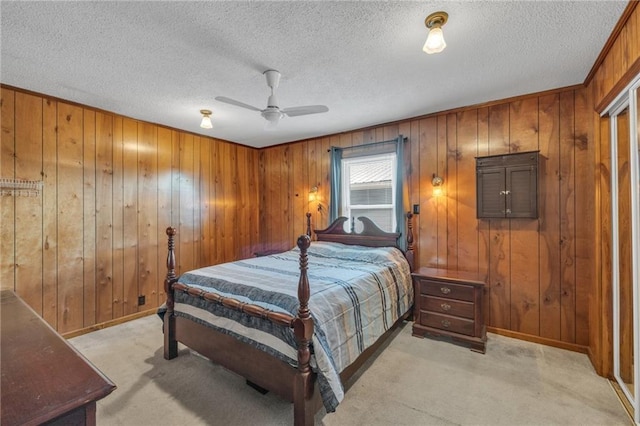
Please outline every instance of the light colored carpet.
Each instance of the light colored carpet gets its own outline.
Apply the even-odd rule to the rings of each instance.
[[[462,346],[432,339],[419,339],[411,336],[411,323],[405,323],[349,384],[345,399],[334,414],[318,413],[315,423],[325,425],[631,425],[630,420],[607,380],[596,375],[586,355],[490,334],[486,354],[478,354]],[[69,341],[119,387],[110,395],[98,402],[97,419],[99,425],[292,425],[292,405],[271,394],[262,395],[246,385],[244,379],[212,363],[182,346],[178,358],[167,362],[163,357],[161,320],[154,315],[73,338]]]

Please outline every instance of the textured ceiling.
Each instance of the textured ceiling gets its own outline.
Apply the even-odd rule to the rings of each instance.
[[[330,2],[326,1],[164,2],[1,2],[1,83],[62,98],[134,118],[257,147],[330,134],[468,105],[582,83],[626,6],[626,1],[512,1]],[[269,92],[262,72],[275,68],[283,74],[277,94],[281,108],[318,104],[328,105],[329,113],[283,118],[276,130],[267,130],[261,114],[215,101],[215,96],[226,96],[264,109]],[[421,51],[427,32],[423,19],[438,9],[449,13],[449,22],[443,27],[447,48],[441,54],[427,55]],[[212,109],[213,130],[201,130],[199,109]]]

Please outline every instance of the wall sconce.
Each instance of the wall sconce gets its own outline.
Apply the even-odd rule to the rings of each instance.
[[[212,111],[204,109],[203,109],[199,111],[203,116],[200,126],[201,128],[210,129],[213,127],[210,116],[211,116],[212,112]]]
[[[318,190],[319,185],[318,185],[311,187],[309,191],[308,202],[311,203],[317,201],[318,201],[317,211],[321,212],[322,210],[322,206],[319,201],[320,201],[320,198],[318,193],[319,189]]]
[[[446,44],[441,27],[448,21],[448,13],[441,11],[430,14],[425,20],[425,26],[430,30],[426,41],[422,50],[428,54],[438,53],[444,50]]]
[[[434,173],[432,177],[433,195],[435,196],[439,196],[443,194],[443,190],[442,185],[443,187],[444,180],[442,177],[438,176]]]
[[[317,197],[318,190],[318,186],[313,186],[309,191],[308,201],[311,202],[316,201]]]

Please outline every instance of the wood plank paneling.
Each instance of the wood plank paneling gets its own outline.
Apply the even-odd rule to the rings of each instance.
[[[437,246],[437,267],[447,269],[448,253],[449,246],[447,241],[448,221],[447,207],[448,209],[448,197],[449,187],[455,187],[449,181],[448,167],[447,134],[447,115],[439,115],[437,118],[437,152],[435,173],[444,179],[445,184],[441,194],[434,197],[436,208],[437,232],[436,236]]]
[[[305,171],[307,152],[306,153],[307,142],[303,142],[291,145],[290,149],[291,155],[291,163],[290,186],[292,194],[290,208],[292,219],[290,223],[289,238],[292,247],[298,236],[306,232],[306,213],[311,206],[309,202],[309,191],[308,180]]]
[[[83,307],[84,319],[83,327],[87,327],[96,323],[96,315],[97,311],[96,302],[97,293],[96,284],[96,151],[96,115],[95,111],[84,109],[83,126],[83,240],[83,271],[84,303]]]
[[[409,208],[413,213],[413,205],[416,204],[420,207],[421,192],[420,183],[421,180],[419,159],[420,153],[420,120],[412,120],[410,123],[410,132],[405,134],[409,140],[405,146],[405,154],[408,154],[408,159],[405,159],[405,168],[408,164],[409,170]],[[415,243],[420,241],[420,232],[421,214],[417,214],[413,216],[414,252],[414,258],[416,262],[420,259],[421,254],[420,247]],[[418,159],[418,161],[412,161],[412,159]],[[407,146],[411,149],[406,150]]]
[[[25,236],[15,240],[15,292],[38,313],[42,314],[43,295],[42,290],[42,254],[40,250],[35,251],[33,247],[42,247],[43,242],[42,233],[42,197],[3,197],[14,199],[15,217],[15,234]],[[38,181],[42,180],[42,156],[32,154],[42,152],[42,102],[41,98],[27,94],[17,93],[15,97],[15,178],[20,179]]]
[[[404,166],[407,173],[407,207],[419,202],[422,211],[414,223],[418,246],[418,264],[476,271],[487,278],[486,320],[493,329],[561,341],[561,284],[568,285],[562,277],[575,273],[576,265],[568,263],[561,272],[560,232],[562,219],[575,222],[576,211],[589,208],[588,197],[576,198],[561,208],[561,173],[575,186],[562,189],[567,193],[575,193],[576,165],[561,169],[561,158],[577,158],[581,138],[575,123],[588,123],[590,115],[588,107],[575,108],[572,104],[560,102],[560,95],[573,99],[576,88],[538,95],[533,95],[488,106],[438,114],[425,118],[322,138],[337,146],[364,143],[387,139],[399,132],[409,137],[408,152]],[[475,208],[475,156],[539,150],[543,157],[540,172],[539,219],[476,220]],[[285,217],[281,207],[295,205],[277,196],[277,191],[299,192],[297,181],[302,169],[302,179],[312,186],[329,163],[329,153],[318,145],[317,139],[262,149],[260,170],[264,170],[263,191],[268,195],[263,199],[265,215],[262,225],[264,229],[281,225],[290,234],[303,215],[295,211],[290,212],[290,221],[278,221],[273,212]],[[588,330],[588,298],[575,296],[564,310],[578,329]],[[445,177],[444,196],[434,198],[431,180],[434,173]],[[307,144],[307,157],[301,170],[299,152],[301,144]],[[583,168],[581,181],[595,178],[593,169]],[[581,229],[593,226],[593,217],[586,214]],[[265,244],[273,244],[272,235],[267,231],[261,235]],[[577,246],[576,231],[567,233],[571,245]],[[576,337],[566,341],[583,345],[587,342]],[[585,232],[586,239],[579,244],[594,245]],[[566,132],[561,150],[561,129],[563,125]],[[321,192],[328,202],[329,191],[322,188]],[[588,155],[581,162],[594,161]],[[563,124],[561,116],[572,122]]]
[[[560,125],[559,121],[560,111],[559,95],[553,94],[539,98],[539,113],[540,129],[539,144],[541,159],[540,181],[541,193],[545,196],[539,198],[540,229],[539,244],[539,265],[540,287],[539,297],[540,311],[540,336],[551,339],[560,340],[560,231],[559,180]]]
[[[199,137],[108,113],[3,87],[1,97],[2,131],[0,171],[2,177],[43,180],[43,189],[39,197],[2,197],[1,283],[3,288],[15,288],[46,321],[62,333],[73,332],[155,307],[164,301],[163,279],[166,272],[166,226],[173,225],[178,228],[180,243],[176,248],[178,259],[189,267],[250,256],[260,240],[258,198],[261,167],[258,150],[209,138]],[[145,307],[138,307],[138,295],[146,296]],[[226,197],[216,197],[218,189]]]
[[[458,162],[460,159],[460,151],[458,150],[457,129],[457,115],[453,113],[446,116],[446,171],[447,178],[445,196],[443,200],[446,204],[446,227],[447,249],[447,268],[455,270],[459,269],[458,246],[458,229],[459,213],[458,208],[459,204],[458,181]]]
[[[165,301],[165,297],[163,281],[166,274],[167,244],[166,228],[172,225],[171,213],[174,209],[172,203],[172,131],[166,128],[157,127],[157,173],[158,177],[157,224],[158,258],[157,262],[158,272],[158,281],[155,283],[156,295],[155,301],[152,297],[148,301],[149,306],[157,306]],[[213,256],[210,254],[210,263],[211,265]],[[211,222],[210,227],[214,226]],[[211,237],[209,241],[213,241]],[[210,181],[210,186],[213,186]]]
[[[83,220],[83,125],[83,111],[80,107],[59,103],[57,114],[58,130],[57,195],[57,214],[58,242],[60,249],[57,256],[58,272],[58,331],[62,333],[82,328],[83,324]]]
[[[593,292],[595,248],[593,241],[595,218],[595,208],[580,210],[580,214],[575,214],[575,249],[576,317],[576,334],[575,343],[585,346],[589,344],[589,328],[578,326],[589,322],[589,298]],[[595,156],[594,132],[592,123],[588,120],[576,120],[575,125],[574,153],[575,159],[575,206],[595,206],[595,189],[592,169]],[[580,117],[588,117],[594,109],[592,91],[587,89],[583,89],[575,92],[575,116]]]
[[[125,184],[124,178],[123,161],[123,117],[115,117],[113,124],[113,145],[112,149],[113,167],[112,196],[113,221],[112,232],[112,318],[119,318],[124,316],[124,307],[123,303],[124,295],[124,217],[125,205],[123,188]]]
[[[202,137],[193,137],[193,164],[192,168],[193,174],[193,222],[194,226],[193,233],[193,251],[194,267],[207,266],[201,262],[202,240],[202,211],[200,198],[201,192],[201,153]]]
[[[15,256],[15,197],[0,197],[0,218],[2,222],[2,231],[0,235],[0,288],[15,290],[15,278],[14,274]],[[15,179],[15,92],[3,88],[1,92],[0,109],[2,115],[0,141],[0,177],[8,179]]]
[[[232,261],[238,258],[237,239],[235,230],[238,229],[237,201],[238,187],[237,178],[238,180],[237,154],[237,145],[227,143],[224,158],[223,176],[226,187],[225,193],[227,194],[224,205],[225,210],[224,231],[225,229],[224,250],[224,261]]]
[[[158,156],[157,127],[147,123],[137,123],[138,129],[137,189],[138,208],[137,231],[138,256],[137,261],[138,275],[137,296],[145,296],[145,306],[147,298],[152,306],[156,306],[158,297],[158,283],[163,279],[158,273],[159,268],[158,261],[159,242],[158,237],[158,178],[157,174],[158,168]],[[144,311],[147,306],[138,308]],[[138,302],[131,300],[132,305]]]
[[[96,160],[96,261],[96,322],[101,323],[114,318],[113,311],[113,245],[113,183],[114,172],[113,165],[113,116],[98,112],[96,116]]]
[[[489,224],[489,285],[490,309],[488,325],[496,328],[510,329],[511,323],[511,287],[510,228],[510,221],[506,219],[490,219]],[[509,153],[509,104],[502,104],[489,107],[489,124],[488,143],[490,155],[505,154]]]
[[[57,153],[58,149],[57,118],[57,108],[58,102],[51,100],[43,100],[43,148],[42,152],[43,170],[43,190],[42,194],[43,214],[43,231],[44,243],[42,248],[43,254],[43,318],[56,330],[58,326],[58,288],[59,284],[58,275],[58,233],[57,222],[58,218],[57,211]],[[15,238],[22,238],[17,234]]]
[[[438,267],[438,248],[437,231],[438,227],[437,202],[437,198],[433,194],[433,188],[431,181],[433,174],[437,173],[437,118],[429,118],[420,121],[419,143],[421,148],[420,153],[420,193],[421,215],[419,226],[420,239],[419,243],[420,251],[420,256],[418,264],[422,266],[433,267]]]
[[[139,277],[138,270],[138,251],[139,247],[137,243],[138,235],[138,155],[139,151],[138,144],[138,126],[135,120],[125,118],[122,125],[123,157],[123,178],[125,183],[123,187],[123,200],[124,204],[123,215],[123,292],[122,304],[124,316],[137,312],[138,308],[137,302]]]
[[[589,114],[589,102],[569,91],[573,107],[559,101],[559,94],[529,97],[507,103],[439,115],[361,131],[258,150],[180,132],[105,113],[35,97],[42,107],[40,153],[29,160],[41,165],[45,186],[41,200],[41,221],[42,269],[41,294],[43,316],[60,330],[80,329],[93,320],[98,324],[137,311],[137,294],[147,296],[145,309],[162,302],[166,238],[164,230],[170,223],[179,228],[178,258],[182,268],[250,256],[258,248],[290,249],[297,235],[305,230],[305,211],[312,211],[314,227],[326,227],[329,196],[329,146],[357,144],[392,138],[401,132],[407,137],[407,207],[419,202],[422,211],[415,224],[420,266],[439,265],[479,271],[488,277],[488,323],[497,328],[541,335],[559,325],[559,264],[553,273],[552,239],[559,255],[560,197],[560,161],[569,158],[571,167],[561,170],[574,184],[562,190],[575,193],[571,204],[564,204],[562,215],[568,220],[593,200],[576,195],[594,173],[577,164],[589,164],[591,154],[582,152],[585,115]],[[541,194],[540,231],[516,220],[478,221],[475,217],[475,156],[535,148],[538,144],[546,160]],[[569,234],[577,261],[588,262],[590,252],[581,247],[593,242],[587,231],[594,220],[586,215]],[[565,313],[573,315],[574,330],[588,330],[584,314],[587,297],[576,292]],[[4,104],[15,92],[3,88],[3,141],[2,174],[12,157],[5,157],[6,118],[15,111]],[[433,197],[432,173],[444,174],[446,195],[440,201]],[[308,188],[319,183],[321,212],[308,205]],[[529,240],[540,241],[540,256],[523,256]],[[564,151],[560,150],[561,113],[572,121],[566,127]],[[545,298],[555,285],[558,292],[555,301]],[[82,277],[75,288],[68,277]],[[61,260],[76,266],[66,272]],[[575,343],[584,344],[585,338],[575,334]],[[77,216],[72,222],[66,219],[71,213]],[[95,266],[88,257],[93,249]],[[540,281],[538,290],[531,284]],[[15,237],[5,244],[15,244]]]
[[[214,199],[211,195],[212,188],[211,181],[211,141],[205,140],[201,140],[199,166],[200,170],[199,195],[201,201],[199,205],[200,207],[201,232],[200,237],[202,246],[199,254],[198,265],[211,265],[213,262],[212,249],[212,230],[214,210],[211,206],[210,200]]]
[[[179,262],[181,272],[188,271],[198,266],[194,256],[195,252],[194,245],[195,232],[194,211],[194,194],[195,190],[194,173],[194,136],[189,134],[180,134],[179,141],[179,192],[180,196],[179,201],[179,225],[178,238],[181,254]],[[222,227],[222,235],[221,242],[224,243],[224,228]],[[224,245],[219,248],[224,251]]]
[[[574,92],[565,92],[560,94],[560,202],[560,250],[561,320],[561,341],[575,343],[576,317],[575,297],[576,292],[575,273],[575,183],[574,149],[575,117]]]
[[[456,152],[457,175],[456,204],[457,210],[456,215],[457,225],[458,270],[478,272],[479,264],[479,244],[478,240],[479,234],[478,226],[479,222],[476,218],[476,210],[475,159],[478,149],[478,110],[473,110],[457,113],[457,136],[458,142]]]
[[[539,220],[523,219],[510,221],[511,293],[511,319],[510,330],[532,335],[539,335],[540,331],[539,323],[540,318],[539,295],[540,290],[539,275]],[[510,107],[509,120],[510,124],[509,128],[510,152],[517,152],[538,151],[539,123],[538,97],[511,102]]]

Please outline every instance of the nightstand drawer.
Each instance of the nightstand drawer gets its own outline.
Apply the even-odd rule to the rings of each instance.
[[[474,319],[475,311],[474,303],[463,301],[454,300],[438,297],[426,295],[421,295],[420,307],[424,310],[456,316]]]
[[[425,326],[453,332],[470,336],[474,336],[475,329],[473,320],[425,311],[421,311],[421,325]]]
[[[474,302],[474,287],[464,285],[420,279],[419,281],[420,285],[420,293],[422,294],[448,298],[453,299]]]

